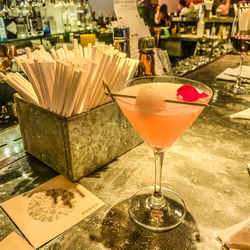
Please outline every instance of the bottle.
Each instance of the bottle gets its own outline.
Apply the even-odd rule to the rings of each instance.
[[[85,0],[85,7],[84,11],[85,17],[85,21],[86,29],[88,30],[92,28],[92,11],[90,6],[88,2],[88,0]]]
[[[63,14],[64,8],[63,4],[59,1],[56,0],[54,4],[49,3],[47,6],[46,12],[46,16],[49,20],[50,30],[51,34],[60,33],[64,33],[64,29]]]
[[[27,13],[24,13],[25,19],[26,19],[27,27],[27,31],[29,36],[32,36],[33,34],[33,12],[31,4],[27,10]]]
[[[11,5],[11,8],[9,9],[6,8],[5,13],[5,18],[4,20],[7,34],[7,38],[9,39],[13,39],[17,38],[17,31],[16,20],[14,16],[14,9]]]
[[[7,39],[7,35],[5,27],[4,19],[4,15],[3,11],[0,11],[0,41]]]
[[[85,28],[85,22],[84,18],[85,20],[84,13],[84,7],[81,1],[78,1],[77,4],[76,13],[77,11],[77,20],[78,30],[81,31],[79,30],[84,30]]]
[[[25,19],[21,14],[17,19],[17,25],[16,23],[17,29],[17,38],[21,38],[21,39],[29,37],[28,36],[28,35],[27,27]]]
[[[55,1],[56,5],[55,3],[54,10],[54,16],[56,24],[57,33],[64,33],[64,25],[63,18],[64,6],[62,2],[60,1]]]
[[[70,30],[74,32],[77,31],[78,31],[78,27],[77,12],[77,7],[74,2],[75,1],[71,0],[68,5],[67,8],[68,6],[69,16],[69,21],[71,28],[70,26]]]
[[[50,34],[50,32],[49,21],[47,15],[47,8],[46,3],[42,3],[40,6],[40,12],[42,24],[43,32],[45,35]]]
[[[43,30],[41,14],[40,9],[41,7],[39,2],[35,2],[37,3],[34,3],[32,7],[33,11],[33,21],[34,35],[39,35],[43,34]]]
[[[211,37],[215,37],[216,35],[216,29],[215,24],[214,22],[211,30]]]
[[[114,27],[113,32],[113,46],[121,52],[126,53],[129,58],[130,56],[130,49],[129,42],[130,36],[129,27]]]
[[[197,28],[197,33],[198,37],[202,37],[204,35],[204,31],[205,27],[204,19],[205,18],[201,17],[198,23]]]
[[[155,62],[154,55],[155,41],[153,37],[141,37],[138,41],[138,47],[140,55],[139,58],[138,73],[138,77],[145,76],[152,76],[156,75],[155,72]]]
[[[197,26],[197,36],[199,37],[203,37],[205,28],[204,17],[203,5],[201,5],[200,10],[199,16],[199,20]]]

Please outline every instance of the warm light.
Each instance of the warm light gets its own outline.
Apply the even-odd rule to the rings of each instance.
[[[5,148],[4,152],[6,156],[10,156],[10,153],[9,148]]]

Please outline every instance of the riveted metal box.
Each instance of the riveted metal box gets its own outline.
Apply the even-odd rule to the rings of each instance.
[[[53,169],[66,177],[72,181],[76,181],[96,170],[141,143],[143,141],[127,120],[118,106],[115,102],[110,102],[86,112],[67,118],[58,115],[50,111],[28,102],[20,97],[19,95],[15,94],[14,97],[15,102],[22,135],[26,151]]]

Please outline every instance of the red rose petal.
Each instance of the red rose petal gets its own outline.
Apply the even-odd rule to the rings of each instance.
[[[207,96],[209,95],[204,92],[203,91],[200,95],[200,98],[204,98],[209,97]]]
[[[181,98],[179,97],[181,96],[184,102],[185,101],[193,102],[199,99],[200,98],[208,97],[208,95],[204,92],[203,92],[200,94],[197,90],[197,89],[192,86],[186,84],[184,85],[178,89],[177,90],[177,97]]]

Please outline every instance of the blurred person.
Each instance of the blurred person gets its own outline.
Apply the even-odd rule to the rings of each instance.
[[[168,37],[170,35],[168,29],[170,28],[171,24],[170,19],[171,19],[169,15],[168,14],[168,8],[166,4],[162,4],[160,7],[159,5],[156,7],[155,20],[154,35],[156,47],[159,47],[161,33],[167,33]]]
[[[186,4],[188,9],[194,9],[195,5],[193,0],[189,0],[191,1],[187,1]]]
[[[188,9],[186,5],[186,1],[182,0],[179,2],[179,9],[180,11],[179,16],[186,16]]]
[[[170,16],[168,14],[168,8],[166,4],[162,4],[160,7],[159,4],[156,8],[155,18],[155,22],[156,26],[165,26],[169,27],[170,25]]]
[[[218,6],[217,10],[220,10],[221,12],[221,16],[227,16],[229,15],[230,5],[230,0],[222,0],[220,5]]]

